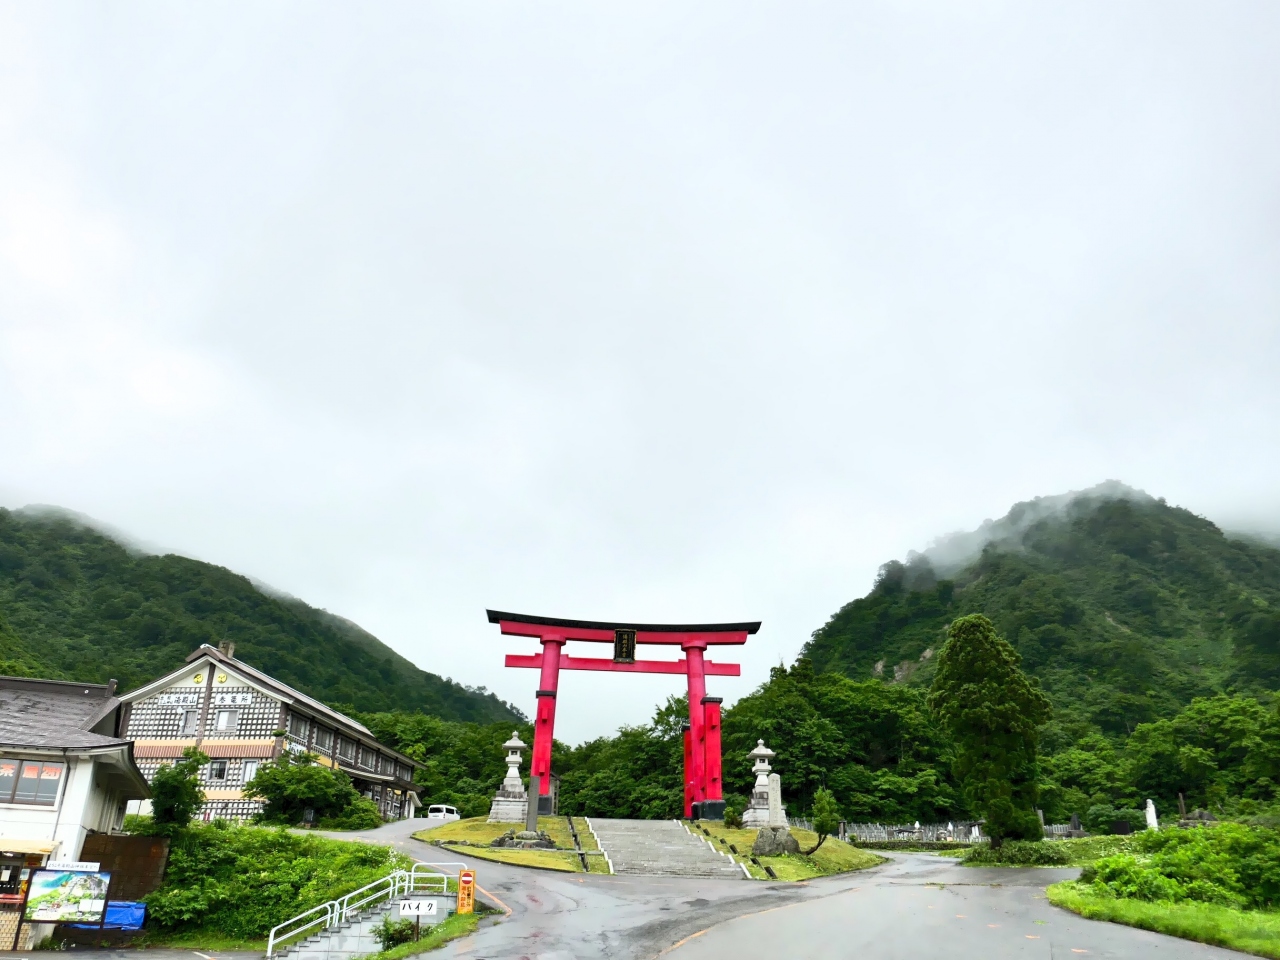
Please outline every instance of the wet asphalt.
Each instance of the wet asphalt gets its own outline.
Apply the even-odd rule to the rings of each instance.
[[[1077,870],[963,868],[950,859],[924,854],[892,854],[890,861],[870,870],[798,884],[569,874],[515,867],[465,857],[413,839],[410,834],[429,826],[421,818],[342,837],[390,845],[421,861],[460,862],[476,870],[481,897],[499,910],[470,937],[449,944],[431,956],[469,960],[749,960],[927,960],[943,957],[959,960],[1213,960],[1246,955],[1117,925],[1088,921],[1048,904],[1044,886],[1077,875]],[[146,960],[249,960],[254,954],[148,949]],[[76,951],[85,960],[138,957],[139,951]]]

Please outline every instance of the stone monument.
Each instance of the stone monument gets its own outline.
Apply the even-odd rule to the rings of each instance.
[[[769,761],[776,754],[764,746],[763,740],[758,740],[756,748],[747,756],[754,761],[753,768],[756,778],[750,803],[743,815],[743,827],[758,827],[757,836],[752,848],[753,856],[773,856],[799,852],[799,843],[790,833],[782,801],[780,777],[777,773],[772,773]]]
[[[523,751],[528,747],[519,738],[515,730],[511,738],[501,746],[507,751],[506,758],[508,770],[500,788],[492,800],[488,822],[493,823],[507,822],[524,824],[528,810],[528,795],[520,774]]]
[[[1148,830],[1159,830],[1159,825],[1156,810],[1152,799],[1147,799],[1145,812],[1146,826]]]

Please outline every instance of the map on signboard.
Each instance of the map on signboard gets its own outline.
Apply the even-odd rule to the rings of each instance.
[[[31,874],[28,896],[23,918],[27,922],[55,922],[100,923],[104,917],[111,872],[63,871],[37,870]]]

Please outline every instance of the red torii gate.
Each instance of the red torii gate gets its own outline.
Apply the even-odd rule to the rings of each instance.
[[[740,664],[713,663],[703,657],[708,646],[731,644],[741,645],[760,629],[760,622],[691,625],[614,623],[542,617],[487,610],[488,622],[499,624],[502,634],[538,638],[543,652],[533,655],[507,654],[505,666],[541,669],[530,776],[539,778],[539,799],[550,794],[551,757],[559,671],[563,669],[637,673],[686,674],[690,717],[684,744],[684,810],[686,818],[721,819],[724,808],[721,766],[720,711],[721,698],[706,696],[705,676],[740,676]],[[575,657],[562,654],[562,647],[570,640],[614,644],[613,659]],[[686,657],[676,661],[647,661],[635,659],[636,644],[679,645]]]

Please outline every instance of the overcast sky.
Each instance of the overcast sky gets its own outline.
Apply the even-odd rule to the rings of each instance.
[[[743,678],[710,682],[729,699],[750,691],[839,607],[868,589],[879,564],[1032,498],[1117,478],[1224,523],[1280,530],[1280,4],[1272,3],[453,3],[92,3],[0,4],[0,504],[50,503],[85,512],[155,546],[228,566],[358,622],[423,667],[493,691],[533,713],[534,673],[502,669],[502,654],[534,650],[485,623],[484,607],[580,618],[765,621],[741,654]],[[572,742],[646,719],[679,679],[572,674],[563,680],[557,734]]]

